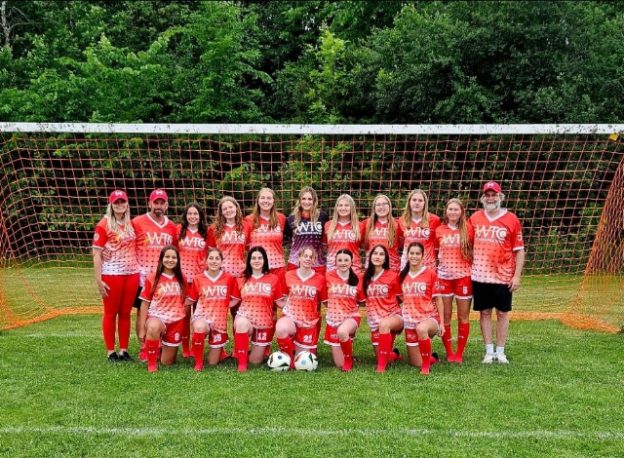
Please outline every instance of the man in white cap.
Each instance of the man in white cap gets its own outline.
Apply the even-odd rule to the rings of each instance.
[[[507,339],[509,323],[509,313],[512,308],[512,293],[520,287],[520,279],[525,259],[525,254],[520,221],[515,214],[501,207],[505,197],[499,184],[491,180],[483,186],[483,193],[480,200],[484,208],[471,216],[470,221],[475,230],[473,263],[471,277],[473,282],[474,310],[480,312],[480,325],[486,352],[482,362],[488,365],[495,361],[505,364],[509,362],[505,352],[505,344]],[[496,349],[494,349],[492,329],[492,309],[496,309],[497,316],[496,331]]]

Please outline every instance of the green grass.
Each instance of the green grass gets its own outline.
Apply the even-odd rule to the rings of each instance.
[[[332,368],[328,348],[321,345],[319,370],[313,373],[273,373],[262,367],[239,375],[232,362],[194,374],[188,360],[150,375],[141,363],[106,363],[98,316],[78,316],[61,318],[0,333],[0,456],[9,456],[336,456],[340,455],[363,456],[621,456],[624,449],[624,424],[622,420],[622,395],[624,387],[623,336],[573,330],[555,322],[513,322],[507,348],[511,365],[481,365],[482,347],[476,322],[463,367],[444,363],[434,366],[430,377],[425,378],[402,362],[383,374],[376,374],[366,328],[361,330],[356,341],[356,355],[361,361],[350,375]],[[440,351],[439,339],[434,346]]]

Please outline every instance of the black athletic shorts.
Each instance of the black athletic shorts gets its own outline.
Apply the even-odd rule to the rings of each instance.
[[[474,281],[472,282],[473,290],[473,309],[476,311],[481,311],[494,308],[502,312],[508,312],[512,310],[512,294],[507,284],[500,284],[482,283]]]
[[[141,287],[139,287],[135,300],[133,307],[137,309],[137,314],[141,307],[142,301],[140,298],[140,295],[143,290],[143,288]]]

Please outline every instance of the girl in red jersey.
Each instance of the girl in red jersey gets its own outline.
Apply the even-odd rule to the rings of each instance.
[[[414,242],[418,242],[422,244],[425,250],[423,264],[432,269],[436,269],[437,261],[436,252],[437,248],[436,244],[435,231],[440,224],[440,218],[437,216],[428,212],[428,197],[426,193],[419,188],[410,192],[407,198],[405,207],[402,215],[399,220],[399,224],[403,234],[403,254],[401,260],[401,270],[407,265],[407,247]]]
[[[170,365],[176,362],[177,348],[180,344],[184,325],[184,320],[189,311],[189,307],[184,305],[184,291],[185,283],[180,266],[178,249],[171,245],[163,248],[160,254],[157,271],[146,279],[145,286],[139,297],[142,303],[139,315],[139,340],[145,344],[147,354],[148,372],[155,372],[158,368],[158,358],[162,341],[163,346],[160,361],[163,365]]]
[[[375,198],[372,205],[371,216],[362,221],[360,225],[360,230],[363,235],[363,245],[369,258],[373,247],[379,244],[383,245],[388,250],[390,270],[398,273],[400,269],[400,259],[398,251],[402,243],[403,234],[399,224],[392,215],[392,205],[390,199],[383,194],[379,194]]]
[[[282,281],[275,275],[269,272],[269,263],[267,254],[263,247],[257,246],[250,249],[247,258],[243,284],[241,288],[241,303],[234,322],[234,354],[238,361],[238,371],[243,372],[247,370],[247,363],[258,364],[262,363],[266,347],[270,346],[273,338],[275,327],[275,318],[274,307],[283,305]],[[252,349],[248,356],[249,339],[251,335]]]
[[[389,269],[389,256],[385,245],[374,245],[370,253],[369,262],[363,277],[363,289],[366,296],[366,303],[367,319],[371,332],[371,340],[377,354],[377,372],[385,372],[388,362],[395,359],[392,354],[394,337],[403,330],[403,320],[398,298],[401,292],[398,275]]]
[[[332,219],[325,224],[325,234],[327,246],[327,271],[331,271],[336,269],[335,261],[338,250],[347,249],[353,254],[352,268],[356,274],[362,270],[362,266],[360,254],[360,249],[362,237],[358,216],[354,200],[349,194],[343,194],[337,199],[333,214]]]
[[[444,332],[444,323],[442,319],[444,307],[438,291],[436,271],[423,264],[425,250],[423,245],[418,242],[412,242],[407,249],[408,264],[401,270],[400,278],[402,293],[402,314],[405,325],[405,337],[410,364],[421,367],[420,374],[429,375],[431,362],[438,362],[431,350],[431,338],[436,335],[442,336]]]
[[[450,199],[446,206],[443,224],[436,231],[437,244],[439,248],[438,259],[438,274],[444,306],[444,333],[442,338],[447,356],[449,362],[463,363],[463,353],[469,337],[469,316],[472,297],[472,283],[471,279],[472,259],[472,250],[474,238],[474,231],[472,226],[466,219],[464,206],[459,199]],[[454,297],[457,304],[458,332],[457,351],[453,353],[451,339],[451,323]]]
[[[192,339],[193,344],[192,351],[195,361],[194,371],[202,371],[204,363],[204,348],[206,336],[208,337],[210,349],[208,356],[208,365],[216,365],[221,359],[222,348],[228,343],[227,324],[228,310],[240,302],[240,293],[236,279],[229,274],[222,271],[223,255],[217,248],[209,248],[206,261],[207,269],[195,278],[187,296],[187,305],[197,304],[193,314],[192,323],[193,334]]]
[[[92,248],[94,267],[98,288],[103,301],[104,311],[102,322],[102,328],[108,360],[112,362],[131,360],[128,349],[131,320],[131,311],[139,286],[138,266],[135,248],[135,233],[132,225],[127,195],[124,191],[116,190],[111,193],[105,215],[96,225]],[[119,354],[115,350],[115,331],[116,327],[119,339]]]
[[[186,284],[187,291],[189,289],[195,277],[203,272],[205,268],[207,249],[208,246],[206,242],[207,234],[205,213],[198,203],[194,202],[184,208],[182,220],[182,224],[177,226],[178,234],[177,238],[180,257],[181,268]],[[182,351],[185,358],[192,356],[189,348],[190,332],[190,314],[185,321],[184,333],[182,337]]]
[[[337,252],[335,259],[336,270],[328,271],[326,275],[327,301],[325,343],[331,346],[334,364],[346,372],[351,371],[353,364],[353,340],[360,323],[359,305],[363,305],[366,298],[362,288],[362,283],[352,268],[353,260],[353,253],[347,249],[342,249]]]
[[[294,364],[294,356],[304,350],[316,352],[319,332],[320,312],[320,303],[326,300],[326,291],[324,275],[313,270],[316,259],[316,250],[309,246],[299,250],[299,269],[287,271],[285,278],[285,283],[287,290],[287,297],[283,310],[283,316],[277,321],[276,328],[277,341],[280,351],[284,352],[291,357],[291,368]]]

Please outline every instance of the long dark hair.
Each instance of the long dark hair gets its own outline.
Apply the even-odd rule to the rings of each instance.
[[[375,274],[375,267],[371,261],[372,254],[377,248],[381,248],[384,252],[385,256],[384,262],[382,266],[384,270],[389,270],[390,266],[389,255],[387,248],[381,244],[377,244],[370,250],[369,254],[368,265],[365,271],[363,281],[363,285],[364,293],[367,297],[367,289],[372,279]]]
[[[359,282],[359,278],[358,277],[353,270],[351,266],[349,269],[349,275],[347,283],[351,286],[357,286]],[[353,254],[350,250],[345,248],[346,249],[341,249],[337,251],[336,255],[336,259],[339,254],[344,254],[348,255],[353,261]]]
[[[408,261],[400,273],[399,277],[400,281],[400,283],[402,283],[409,272],[410,271],[410,267],[409,260]],[[424,257],[424,246],[419,242],[411,242],[405,251],[409,256],[409,252],[412,247],[419,247],[421,251],[421,253]]]
[[[172,249],[176,254],[178,261],[174,269],[173,268],[174,275],[181,287],[183,296],[184,296],[184,289],[185,283],[183,275],[181,269],[181,265],[179,251],[175,246],[171,245],[167,245],[160,252],[158,264],[151,292],[152,297],[154,295],[164,269],[163,262],[164,257],[166,252]]]
[[[256,252],[260,252],[263,258],[263,262],[262,273],[265,274],[269,272],[269,263],[267,254],[264,248],[260,246],[255,246],[248,251],[246,262],[246,266],[243,275],[247,281],[251,277],[253,270],[250,263],[251,259],[251,255]]]
[[[186,206],[183,212],[182,217],[181,229],[179,237],[179,240],[182,240],[186,235],[187,230],[189,225],[187,218],[187,213],[190,208],[195,208],[199,214],[198,231],[202,236],[205,239],[207,235],[206,214],[202,207],[196,202],[192,202]]]

